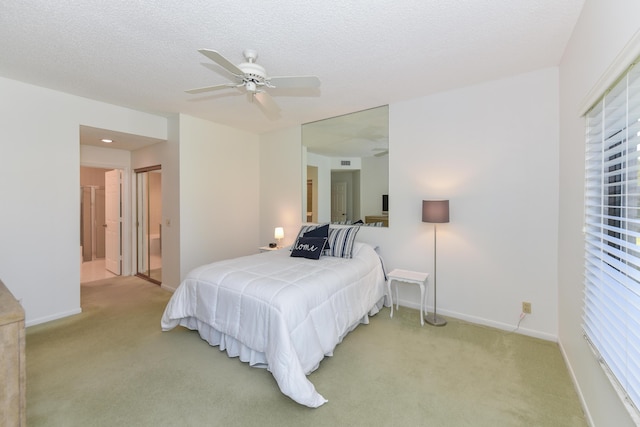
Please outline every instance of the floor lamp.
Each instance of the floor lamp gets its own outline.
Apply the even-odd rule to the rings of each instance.
[[[425,321],[429,324],[435,326],[443,326],[447,323],[445,319],[437,316],[437,281],[436,246],[437,242],[436,233],[436,223],[449,223],[449,200],[423,200],[422,211],[422,221],[425,222],[434,224],[434,270],[433,278],[434,290],[434,310],[432,314],[427,314],[425,317]]]

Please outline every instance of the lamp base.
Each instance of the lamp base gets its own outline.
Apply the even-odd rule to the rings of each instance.
[[[448,323],[447,322],[444,318],[440,317],[433,313],[429,313],[425,315],[425,322],[433,326],[444,326]]]

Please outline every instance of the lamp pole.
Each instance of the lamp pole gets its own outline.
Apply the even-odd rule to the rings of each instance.
[[[444,223],[449,222],[449,200],[426,201],[423,201],[422,222],[429,222],[434,224],[434,262],[433,269],[434,273],[433,277],[434,291],[434,307],[433,314],[427,314],[425,317],[425,321],[432,326],[443,326],[447,324],[446,320],[437,316],[437,223]]]

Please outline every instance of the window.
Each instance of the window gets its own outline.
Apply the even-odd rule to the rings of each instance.
[[[609,377],[636,419],[640,405],[640,161],[640,66],[633,66],[624,75],[587,114],[585,193],[585,299],[583,319],[585,335]]]

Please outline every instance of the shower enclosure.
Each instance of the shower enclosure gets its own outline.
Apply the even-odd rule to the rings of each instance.
[[[89,185],[85,185],[80,187],[80,216],[81,224],[80,235],[82,251],[82,261],[86,262],[105,257],[105,190],[104,186]]]
[[[136,169],[136,190],[137,246],[137,275],[156,284],[162,284],[162,198],[161,165],[146,168]]]

